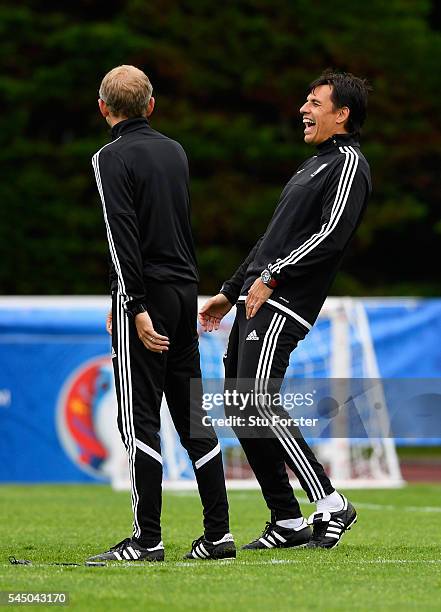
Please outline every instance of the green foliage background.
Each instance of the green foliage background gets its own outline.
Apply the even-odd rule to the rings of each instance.
[[[326,67],[348,70],[369,78],[374,87],[362,146],[371,165],[375,190],[365,220],[333,288],[334,294],[406,294],[437,295],[441,288],[438,247],[440,237],[441,99],[441,12],[435,0],[371,0],[367,2],[284,0],[191,1],[95,0],[52,1],[23,0],[19,3],[4,0],[0,8],[0,95],[2,102],[0,125],[0,294],[98,294],[107,292],[107,242],[90,162],[91,155],[109,139],[105,124],[98,115],[96,101],[99,82],[106,71],[120,63],[132,63],[144,69],[152,80],[157,104],[151,125],[182,143],[190,158],[194,228],[202,279],[201,292],[212,293],[243,258],[267,224],[285,182],[311,150],[304,145],[298,110],[305,96],[307,84]]]

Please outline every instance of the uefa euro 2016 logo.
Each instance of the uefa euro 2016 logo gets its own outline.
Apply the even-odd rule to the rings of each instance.
[[[123,462],[125,453],[116,424],[117,407],[113,384],[111,358],[102,356],[85,362],[71,374],[64,384],[59,396],[57,408],[57,427],[59,438],[66,453],[76,465],[91,476],[102,479],[108,479],[115,471],[115,462]]]

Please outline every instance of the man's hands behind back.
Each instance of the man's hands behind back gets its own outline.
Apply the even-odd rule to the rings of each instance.
[[[146,311],[135,316],[135,324],[139,338],[147,349],[153,352],[160,353],[164,351],[168,351],[169,343],[168,337],[158,334],[154,328],[150,317]],[[112,334],[112,310],[110,310],[106,318],[106,329],[110,336]]]
[[[168,337],[158,334],[154,328],[150,317],[147,312],[143,312],[136,315],[135,320],[135,324],[139,338],[147,349],[153,352],[160,353],[167,351],[170,343]]]

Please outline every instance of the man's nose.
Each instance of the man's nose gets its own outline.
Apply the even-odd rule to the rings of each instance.
[[[306,103],[301,106],[303,107],[300,107],[299,112],[301,114],[303,114],[307,112],[307,103]]]

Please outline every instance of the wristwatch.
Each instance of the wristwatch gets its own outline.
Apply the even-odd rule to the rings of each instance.
[[[264,284],[271,289],[272,289],[276,288],[278,283],[277,283],[276,279],[274,279],[271,273],[268,269],[264,269],[261,274],[261,279]]]
[[[135,319],[136,315],[141,314],[139,313],[147,312],[147,309],[145,305],[141,303],[137,304],[135,304],[129,309],[127,311],[128,316],[134,319]]]

